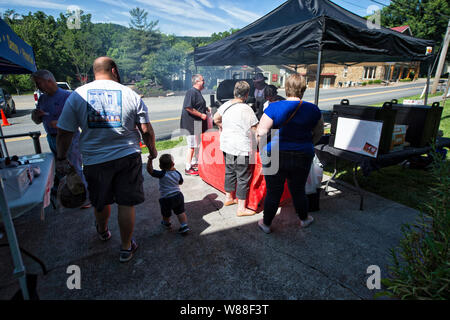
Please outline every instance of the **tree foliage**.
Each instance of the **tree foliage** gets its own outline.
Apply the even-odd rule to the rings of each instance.
[[[213,78],[214,70],[195,68],[191,54],[195,47],[207,44],[225,37],[237,31],[237,29],[216,33],[209,37],[180,37],[161,33],[158,28],[158,20],[151,20],[148,12],[143,9],[137,7],[129,11],[130,15],[129,27],[108,23],[93,23],[91,14],[80,12],[80,28],[69,28],[67,24],[71,17],[69,13],[61,13],[56,18],[41,11],[20,15],[13,10],[6,10],[0,15],[23,40],[33,47],[36,63],[38,69],[48,69],[54,74],[57,81],[67,81],[74,87],[93,80],[92,65],[95,58],[101,56],[108,56],[114,59],[118,66],[122,81],[126,83],[140,83],[141,87],[147,86],[155,88],[154,93],[164,89],[177,90],[185,88],[186,84],[190,86],[190,75],[196,72],[205,72],[205,79]],[[0,80],[0,84],[18,92],[34,90],[34,85],[28,75],[7,75]],[[183,83],[184,78],[188,80]]]
[[[211,39],[210,41],[211,43],[222,39],[227,37],[231,35],[240,30],[241,29],[236,28],[232,28],[227,31],[222,32],[214,33],[211,35]]]
[[[383,8],[381,12],[381,25],[388,27],[393,27],[405,25],[409,25],[413,35],[415,37],[432,40],[436,42],[437,47],[440,47],[444,37],[450,17],[450,3],[446,0],[391,0],[390,5]]]

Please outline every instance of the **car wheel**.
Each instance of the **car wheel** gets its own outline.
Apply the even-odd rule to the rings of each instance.
[[[16,110],[15,103],[12,99],[12,114],[16,114]]]
[[[11,108],[9,104],[6,104],[6,106],[5,113],[6,117],[10,117],[11,113]]]

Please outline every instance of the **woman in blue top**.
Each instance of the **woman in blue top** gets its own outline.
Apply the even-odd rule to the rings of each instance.
[[[286,100],[271,103],[264,112],[257,129],[257,133],[262,143],[262,137],[268,134],[271,129],[280,129],[271,133],[271,138],[267,145],[261,148],[263,167],[267,193],[264,203],[264,218],[257,223],[264,233],[270,233],[270,226],[278,208],[286,179],[292,198],[295,209],[300,219],[300,227],[306,227],[314,221],[313,217],[308,215],[308,202],[305,192],[305,186],[314,154],[314,144],[323,136],[323,119],[320,109],[314,104],[301,100],[306,89],[306,83],[305,78],[297,74],[293,74],[286,80]],[[270,160],[269,164],[265,162],[263,156],[265,153]]]

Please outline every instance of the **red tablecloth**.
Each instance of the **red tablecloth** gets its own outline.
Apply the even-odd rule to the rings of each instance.
[[[201,145],[199,152],[199,175],[204,181],[220,191],[224,193],[225,167],[223,154],[220,148],[220,135],[218,131],[206,132],[202,134]],[[259,153],[255,153],[256,160],[254,165],[252,165],[252,177],[250,183],[250,188],[247,197],[247,202],[246,207],[258,212],[262,211],[266,192],[266,187],[264,177],[262,173],[262,166]],[[291,198],[286,182],[285,187],[280,203],[281,206],[288,202]]]

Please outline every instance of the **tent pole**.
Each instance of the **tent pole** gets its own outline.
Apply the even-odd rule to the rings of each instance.
[[[428,101],[428,94],[430,82],[430,79],[432,71],[432,64],[430,63],[428,70],[427,80],[426,84],[425,93],[424,105],[426,106]]]
[[[317,67],[316,80],[315,95],[314,104],[318,106],[319,98],[320,77],[321,70],[322,56],[322,49],[321,47],[318,53],[318,60]]]

